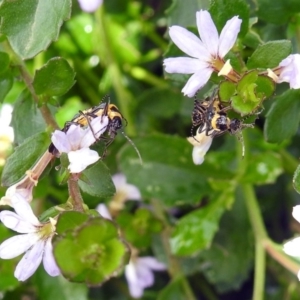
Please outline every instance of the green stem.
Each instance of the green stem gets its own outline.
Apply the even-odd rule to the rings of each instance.
[[[119,66],[116,58],[114,55],[114,50],[112,44],[111,38],[109,35],[107,20],[107,16],[105,15],[103,6],[95,13],[98,26],[102,46],[99,47],[100,56],[101,60],[105,61],[105,64],[112,80],[112,83],[117,95],[120,106],[120,110],[127,120],[128,122],[127,129],[128,135],[132,136],[136,135],[136,129],[134,125],[133,118],[130,108],[132,107],[133,98],[129,91],[125,87],[125,85],[122,79],[122,73]]]
[[[179,263],[174,255],[172,254],[169,242],[171,231],[172,229],[166,219],[163,208],[158,200],[153,199],[151,202],[153,206],[155,214],[163,223],[165,228],[163,232],[162,233],[162,239],[163,245],[166,255],[168,259],[168,269],[169,273],[172,278],[172,279],[181,278],[182,288],[186,296],[186,298],[184,299],[191,300],[196,300],[196,299],[190,286],[184,274],[182,274],[181,268]]]
[[[261,214],[254,191],[253,186],[249,184],[244,184],[242,187],[248,211],[250,222],[252,226],[254,232],[255,240],[255,266],[254,283],[254,287],[253,300],[263,300],[264,298],[265,274],[266,258],[265,256],[264,241],[268,239],[267,233],[265,228]]]

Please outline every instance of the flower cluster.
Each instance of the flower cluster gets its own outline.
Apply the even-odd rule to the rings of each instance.
[[[0,245],[0,258],[5,259],[11,259],[23,253],[26,253],[17,266],[15,272],[15,276],[18,280],[23,281],[29,278],[36,270],[42,261],[46,272],[51,276],[56,276],[61,273],[53,257],[51,241],[55,233],[56,219],[51,219],[45,223],[41,223],[34,214],[29,204],[32,200],[32,196],[33,188],[36,186],[41,175],[49,163],[54,157],[52,153],[46,151],[33,167],[32,169],[27,171],[24,177],[18,182],[8,188],[5,195],[1,198],[0,205],[9,205],[16,211],[14,212],[4,210],[0,214],[0,220],[6,227],[22,234],[8,239]],[[57,130],[52,134],[52,142],[59,154],[66,153],[69,160],[69,164],[68,168],[71,173],[80,173],[89,165],[96,162],[100,158],[97,152],[88,148],[95,143],[106,130],[108,125],[109,120],[107,116],[94,117],[85,129],[78,125],[72,124],[66,132]]]
[[[235,43],[241,26],[242,20],[235,16],[227,22],[219,35],[216,27],[208,11],[202,10],[196,12],[196,21],[200,39],[193,33],[180,26],[170,26],[169,33],[171,39],[178,48],[190,57],[165,58],[164,63],[166,73],[193,74],[187,82],[182,91],[187,97],[193,97],[197,91],[203,87],[208,81],[212,73],[215,72],[226,77],[229,80],[237,82],[242,76],[232,69],[229,61],[223,60]],[[272,70],[268,70],[266,74],[277,83],[288,82],[291,88],[295,89],[300,88],[300,54],[287,56],[277,67]]]

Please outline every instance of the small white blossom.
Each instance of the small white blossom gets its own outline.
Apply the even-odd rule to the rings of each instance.
[[[34,273],[42,261],[46,272],[51,276],[57,276],[61,273],[53,257],[51,240],[55,232],[55,222],[52,218],[52,222],[41,224],[34,214],[30,206],[24,198],[17,194],[12,199],[12,203],[16,213],[9,211],[2,211],[0,214],[0,219],[6,227],[23,234],[9,238],[0,245],[0,258],[5,259],[11,259],[25,252],[25,254],[17,266],[14,275],[20,281],[25,281]]]
[[[128,200],[137,200],[137,201],[141,200],[141,194],[138,188],[135,186],[131,184],[127,183],[127,180],[124,174],[118,173],[112,176],[112,178],[116,189],[116,193],[112,199],[112,200],[109,205],[110,210],[114,213],[115,212],[122,210],[127,199]]]
[[[197,25],[198,31],[201,39],[191,32],[180,26],[171,26],[169,30],[169,34],[173,42],[185,53],[191,57],[186,57],[168,58],[164,60],[165,71],[169,73],[193,74],[188,81],[182,90],[184,94],[190,97],[193,97],[197,91],[207,83],[213,71],[219,72],[222,68],[224,64],[223,58],[233,46],[239,33],[242,20],[235,16],[227,22],[220,35],[220,37],[209,12],[204,10],[201,10],[196,13]]]
[[[143,295],[144,289],[149,287],[154,284],[154,275],[153,271],[161,271],[166,270],[166,266],[153,257],[136,257],[138,258],[131,259],[129,264],[125,268],[125,276],[127,280],[130,293],[133,298],[139,298]]]
[[[53,134],[51,139],[54,145],[60,153],[67,153],[70,164],[68,167],[71,173],[79,173],[83,171],[87,166],[96,162],[100,158],[97,152],[88,148],[106,131],[109,120],[107,116],[102,116],[93,119],[87,128],[83,128],[77,125],[73,124],[70,127],[67,132],[56,130]]]
[[[300,87],[300,54],[292,54],[294,55],[290,55],[282,61],[279,65],[279,67],[276,73],[279,72],[277,83],[287,82],[290,84],[290,88],[293,89],[299,89]]]
[[[103,1],[104,0],[78,0],[80,7],[83,11],[90,13],[95,11],[102,5]]]
[[[213,139],[211,135],[206,136],[206,132],[205,128],[203,129],[205,130],[200,133],[199,133],[197,129],[197,133],[196,136],[187,138],[188,142],[189,142],[194,146],[192,155],[194,164],[199,165],[203,163],[205,154],[206,154],[210,147]]]
[[[296,257],[300,257],[300,237],[298,237],[291,240],[284,244],[283,249],[284,252],[288,255]],[[300,223],[300,205],[294,206],[292,214],[295,219]],[[299,269],[298,276],[299,281],[300,279],[300,271]]]

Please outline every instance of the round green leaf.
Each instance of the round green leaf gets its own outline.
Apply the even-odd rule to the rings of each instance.
[[[118,229],[113,222],[103,218],[98,217],[94,218],[90,218],[85,222],[81,222],[80,226],[75,226],[76,218],[73,222],[73,230],[69,226],[69,230],[55,239],[54,244],[54,253],[57,263],[61,270],[63,275],[71,281],[78,282],[84,282],[92,286],[99,285],[111,277],[116,275],[120,270],[128,261],[128,246],[118,237]],[[68,212],[61,215],[59,222],[63,220],[65,216],[72,213]],[[67,222],[70,226],[70,214]]]
[[[230,101],[231,98],[234,94],[236,90],[236,84],[233,83],[228,81],[224,81],[220,83],[219,88],[219,97],[221,102],[226,102]]]
[[[75,73],[69,64],[65,59],[58,57],[50,59],[41,69],[36,71],[33,82],[33,86],[35,90],[36,94],[41,95],[39,94],[44,94],[50,96],[60,96],[64,94],[74,85],[75,81],[74,82]]]

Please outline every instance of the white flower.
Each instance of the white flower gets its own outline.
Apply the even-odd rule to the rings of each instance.
[[[143,294],[144,289],[153,285],[154,281],[154,276],[153,271],[161,271],[166,269],[166,266],[153,257],[140,257],[133,259],[131,259],[129,264],[125,268],[125,276],[127,280],[131,296],[135,298],[140,298]]]
[[[4,241],[0,246],[0,258],[5,259],[10,259],[16,257],[25,252],[25,254],[17,266],[14,275],[20,281],[25,281],[34,273],[42,261],[46,272],[51,276],[57,276],[61,273],[53,257],[51,240],[55,232],[55,221],[43,224],[34,215],[30,206],[24,198],[17,194],[12,199],[12,203],[16,213],[9,211],[2,211],[0,214],[0,219],[5,226],[22,234],[10,238]]]
[[[287,82],[290,84],[290,88],[295,89],[299,89],[300,87],[300,54],[292,54],[294,55],[290,55],[282,61],[279,65],[279,67],[276,73],[279,72],[278,80],[277,81],[278,83]]]
[[[97,10],[100,5],[102,5],[103,1],[104,0],[78,0],[80,7],[83,11],[88,12],[93,12]]]
[[[83,171],[87,166],[96,162],[100,158],[97,152],[88,148],[100,137],[100,135],[104,133],[107,127],[109,120],[107,116],[100,116],[102,117],[97,117],[92,120],[87,128],[83,128],[77,125],[73,124],[70,127],[67,132],[56,130],[53,134],[51,139],[54,145],[60,153],[67,153],[70,164],[68,167],[71,173],[79,173]]]
[[[125,175],[120,173],[118,173],[112,176],[112,178],[116,189],[116,193],[112,199],[112,200],[109,205],[110,210],[114,213],[120,211],[124,206],[125,201],[128,200],[141,200],[141,195],[139,189],[135,186],[131,184],[127,183],[127,181]]]
[[[233,46],[239,33],[242,20],[235,16],[227,22],[220,35],[218,33],[215,25],[208,11],[202,10],[196,13],[198,31],[201,38],[201,40],[194,34],[182,27],[178,26],[170,26],[169,34],[173,42],[184,52],[191,57],[186,57],[168,58],[164,60],[164,64],[166,72],[170,73],[193,74],[188,81],[182,90],[184,94],[190,97],[193,97],[197,91],[207,83],[213,71],[219,72],[222,68],[224,64],[223,58]]]
[[[205,130],[200,133],[199,133],[197,129],[197,133],[196,136],[187,138],[188,142],[189,142],[194,146],[192,155],[194,164],[199,165],[203,163],[205,154],[206,154],[210,147],[213,139],[211,135],[206,136],[206,132],[205,128],[203,129]]]
[[[41,156],[41,157],[35,164],[31,170],[26,171],[25,177],[13,185],[9,187],[6,191],[5,196],[2,197],[0,201],[0,205],[8,205],[12,206],[11,200],[14,195],[19,195],[24,198],[27,202],[31,202],[32,196],[33,187],[37,185],[39,177],[40,177],[44,170],[52,159],[53,155],[47,151]]]

